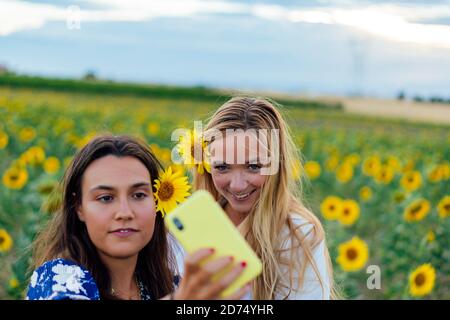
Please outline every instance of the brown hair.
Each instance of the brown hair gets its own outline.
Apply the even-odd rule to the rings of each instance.
[[[120,157],[131,156],[142,162],[149,171],[151,179],[158,178],[158,172],[162,166],[145,143],[128,136],[121,136],[103,135],[93,139],[76,154],[68,167],[60,184],[60,189],[62,193],[62,202],[45,229],[39,234],[33,245],[33,268],[36,268],[45,262],[57,258],[64,258],[85,266],[91,273],[97,285],[102,299],[116,299],[111,294],[111,278],[100,258],[94,245],[89,237],[85,224],[78,219],[77,210],[81,203],[81,184],[83,175],[88,166],[95,160],[110,155]],[[154,234],[148,244],[139,252],[136,268],[136,275],[148,290],[153,299],[161,298],[174,290],[173,281],[174,259],[168,244],[167,235],[162,216],[156,215]]]

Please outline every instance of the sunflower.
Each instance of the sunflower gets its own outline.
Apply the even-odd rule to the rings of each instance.
[[[11,237],[5,229],[0,229],[0,253],[8,252],[11,248],[13,245],[13,241]]]
[[[328,220],[336,220],[338,217],[341,210],[342,203],[342,199],[336,196],[327,196],[322,202],[320,208],[323,216]]]
[[[150,122],[147,126],[147,133],[150,135],[155,136],[159,133],[160,129],[160,127],[159,123],[155,122]]]
[[[315,161],[309,161],[305,163],[304,168],[305,171],[308,176],[311,180],[317,179],[320,176],[321,172],[321,167],[319,163]]]
[[[28,149],[21,157],[28,164],[33,165],[37,165],[43,163],[45,159],[45,152],[43,148],[38,146],[33,146]]]
[[[292,162],[291,168],[292,176],[295,179],[293,180],[298,180],[301,178],[302,174],[302,166],[300,160],[296,159]]]
[[[328,172],[329,171],[333,171],[338,167],[339,161],[339,157],[338,157],[334,155],[327,160],[325,166]]]
[[[32,140],[36,137],[36,130],[30,127],[25,127],[19,131],[19,137],[20,141],[24,142],[28,142]]]
[[[162,173],[158,179],[155,179],[155,183],[154,186],[156,190],[154,194],[157,202],[157,211],[160,211],[163,217],[176,207],[178,203],[182,202],[190,195],[189,190],[191,188],[188,183],[188,179],[186,176],[182,176],[182,172],[173,173],[171,166],[167,170]]]
[[[59,171],[60,167],[60,162],[58,158],[54,157],[50,157],[45,160],[43,165],[44,169],[44,171],[48,174],[54,174]]]
[[[404,209],[404,219],[409,222],[414,222],[419,221],[425,218],[425,216],[429,213],[431,206],[430,207],[430,202],[424,199],[417,199]]]
[[[433,289],[435,282],[436,277],[436,273],[435,269],[431,266],[432,265],[428,263],[421,265],[412,272],[409,277],[409,291],[411,295],[415,297],[419,297],[424,296],[430,293]]]
[[[439,167],[440,166],[437,166],[431,170],[428,175],[428,180],[431,182],[437,182],[441,181],[442,177],[442,173]]]
[[[378,172],[375,173],[374,177],[376,182],[378,183],[385,184],[389,184],[392,180],[394,176],[394,171],[390,166],[386,165],[382,165],[378,171]]]
[[[400,162],[398,158],[394,156],[389,156],[386,161],[387,166],[388,166],[395,172],[397,172],[401,170],[401,166]]]
[[[8,145],[9,139],[8,135],[4,132],[0,130],[0,149],[4,149]]]
[[[366,201],[370,200],[372,198],[373,194],[371,187],[365,186],[360,189],[359,195],[361,199],[361,200]]]
[[[363,240],[358,237],[353,237],[352,239],[339,245],[338,250],[339,254],[336,260],[340,265],[343,270],[348,272],[357,271],[364,267],[368,260],[369,254],[369,250],[367,244]]]
[[[344,163],[337,168],[336,173],[336,177],[338,181],[342,183],[346,183],[352,179],[353,177],[353,168],[350,164]]]
[[[404,174],[400,182],[403,188],[410,192],[417,190],[421,185],[422,183],[422,177],[419,171],[409,171]]]
[[[377,156],[372,156],[366,159],[365,159],[362,165],[363,167],[363,173],[368,176],[375,176],[375,175],[379,170],[381,166],[381,161],[379,157]]]
[[[439,215],[441,218],[445,218],[450,216],[450,196],[446,195],[438,204],[438,207],[437,207]]]
[[[15,289],[19,287],[19,280],[18,282],[17,278],[14,277],[10,279],[8,283],[10,288],[13,289]]]
[[[409,160],[402,168],[402,172],[405,173],[409,172],[413,170],[414,170],[415,166],[415,162],[413,160]]]
[[[355,223],[358,218],[359,218],[360,214],[360,208],[357,202],[353,200],[343,200],[342,203],[341,209],[338,216],[338,220],[343,224],[349,226]]]
[[[185,135],[180,138],[179,142],[176,147],[179,154],[182,158],[184,164],[190,167],[194,167],[197,166],[198,173],[202,174],[206,171],[210,173],[211,171],[207,149],[207,143],[202,136],[201,136],[195,131],[190,131]]]
[[[436,238],[436,237],[435,233],[431,230],[429,230],[426,236],[427,242],[433,242]]]
[[[355,166],[359,164],[361,159],[359,155],[354,153],[352,154],[351,154],[344,159],[344,163],[347,163],[353,166]]]
[[[16,167],[12,167],[8,169],[4,172],[3,179],[3,183],[6,187],[10,189],[14,189],[18,190],[23,188],[23,186],[27,183],[28,179],[28,174],[26,170],[24,169],[20,169]]]

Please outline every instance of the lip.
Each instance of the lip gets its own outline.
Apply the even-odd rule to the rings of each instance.
[[[128,237],[140,231],[137,230],[132,228],[121,228],[108,232],[120,237],[125,238],[123,237]]]
[[[243,198],[240,198],[236,196],[236,194],[229,191],[228,191],[229,193],[235,201],[242,202],[243,202],[250,198],[250,196],[257,190],[255,189],[247,193],[243,193],[243,194],[247,194],[248,195]]]

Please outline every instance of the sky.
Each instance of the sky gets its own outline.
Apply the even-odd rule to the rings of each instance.
[[[361,95],[381,97],[394,97],[402,90],[409,96],[438,96],[450,98],[450,0],[432,1],[369,1],[335,0],[296,1],[282,0],[248,1],[238,0],[98,0],[60,1],[46,0],[34,1],[0,0],[0,63],[20,73],[57,77],[80,77],[92,69],[98,77],[115,80],[176,85],[195,85],[246,90],[265,90],[308,95]]]

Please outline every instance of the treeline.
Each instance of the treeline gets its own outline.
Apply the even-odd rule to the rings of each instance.
[[[6,73],[0,75],[0,86],[5,86],[17,88],[23,88],[44,89],[58,91],[80,92],[80,93],[129,95],[154,98],[171,99],[184,99],[205,101],[209,101],[213,103],[222,103],[232,96],[233,92],[226,91],[199,86],[193,87],[186,87],[129,83],[124,83],[105,80],[99,80],[95,78],[73,79],[61,79],[21,75]],[[311,101],[296,99],[276,98],[276,102],[289,107],[296,107],[312,109],[342,109],[342,105],[337,103],[331,103]]]
[[[426,97],[418,95],[415,95],[410,99],[416,102],[438,103],[450,104],[450,96],[449,98],[445,98],[438,96],[434,96]],[[397,96],[397,99],[401,101],[402,100],[407,100],[407,98],[404,92],[400,92]]]

